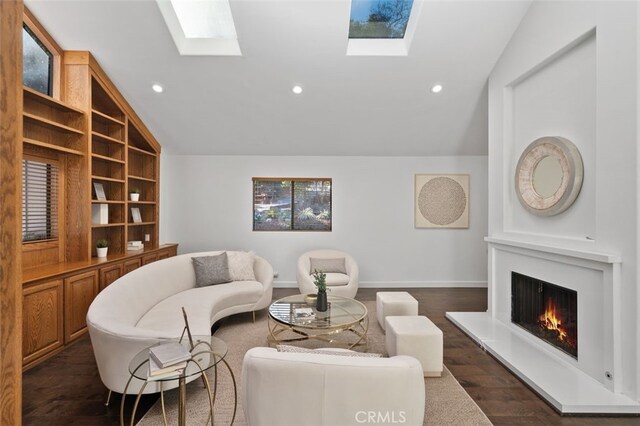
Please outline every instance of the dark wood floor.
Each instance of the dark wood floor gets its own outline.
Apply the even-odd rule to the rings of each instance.
[[[640,417],[576,417],[560,416],[532,391],[444,317],[446,311],[486,311],[486,289],[443,289],[407,289],[420,303],[420,314],[427,316],[444,331],[444,363],[495,425],[640,425]],[[98,376],[89,339],[85,337],[63,352],[25,373],[23,379],[23,421],[25,425],[118,425],[120,401],[119,395],[114,395],[110,406],[105,408],[104,403],[107,393]],[[360,289],[357,298],[362,301],[375,300],[376,289]],[[139,412],[145,412],[158,398],[152,395],[143,399]],[[274,298],[295,293],[298,289],[275,289]]]

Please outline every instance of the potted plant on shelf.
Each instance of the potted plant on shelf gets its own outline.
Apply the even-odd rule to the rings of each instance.
[[[130,200],[133,201],[139,201],[140,194],[140,190],[137,188],[135,188],[130,191]]]
[[[99,239],[101,240],[97,240],[96,245],[97,257],[102,258],[103,258],[107,257],[108,247],[108,241],[105,239]]]
[[[317,295],[316,309],[320,312],[324,312],[327,311],[328,305],[327,306],[326,281],[326,274],[315,269],[313,275],[314,279],[314,283],[318,290]]]

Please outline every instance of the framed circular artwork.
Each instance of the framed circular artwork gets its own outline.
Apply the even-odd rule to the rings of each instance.
[[[416,228],[469,228],[469,174],[415,174],[415,206],[414,215]]]
[[[537,139],[528,146],[521,155],[516,168],[515,179],[515,189],[520,202],[526,210],[535,215],[542,216],[552,216],[563,212],[573,204],[580,192],[583,180],[583,162],[579,151],[575,145],[567,139],[560,137],[544,137]]]

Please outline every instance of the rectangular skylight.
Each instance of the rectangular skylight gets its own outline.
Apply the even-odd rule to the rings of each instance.
[[[228,0],[215,0],[211,1],[201,0],[170,0],[182,29],[186,38],[211,38],[236,39],[236,34],[235,27]]]
[[[352,0],[351,5],[351,14],[349,32],[349,39],[400,39],[404,38],[411,13],[413,4],[413,0]]]
[[[229,0],[156,0],[170,32],[181,55],[210,55],[237,56],[241,54]]]

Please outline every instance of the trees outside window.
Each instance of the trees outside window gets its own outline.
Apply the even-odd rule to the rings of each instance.
[[[254,211],[253,220],[253,231],[331,231],[332,227],[331,207],[332,203],[331,192],[333,180],[324,178],[253,178]]]

